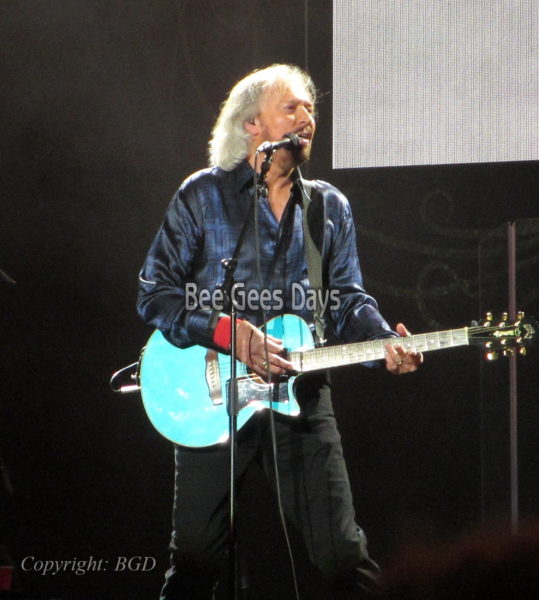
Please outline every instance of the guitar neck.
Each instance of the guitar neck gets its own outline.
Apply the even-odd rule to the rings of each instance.
[[[340,366],[362,363],[385,358],[385,347],[388,343],[394,346],[402,346],[406,351],[419,352],[424,352],[455,347],[469,345],[468,327],[458,329],[420,334],[404,337],[392,338],[310,349],[303,351],[299,350],[290,352],[288,358],[297,372],[307,372]]]

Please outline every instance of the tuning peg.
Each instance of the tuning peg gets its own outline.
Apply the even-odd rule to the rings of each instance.
[[[486,355],[485,354],[487,360],[492,361],[496,360],[498,357],[498,353],[495,351],[494,350],[487,352]]]
[[[518,353],[522,356],[526,356],[527,352],[527,351],[526,347],[523,346],[519,348]]]
[[[523,311],[519,311],[517,314],[517,321],[522,321],[525,317],[525,312]]]
[[[503,312],[501,317],[502,321],[502,324],[508,321],[509,316],[507,312]]]
[[[503,350],[503,355],[506,357],[512,357],[514,354],[514,349],[512,348],[507,348]]]
[[[485,315],[485,320],[483,324],[484,327],[488,327],[490,326],[492,322],[493,316],[491,312],[487,312]]]

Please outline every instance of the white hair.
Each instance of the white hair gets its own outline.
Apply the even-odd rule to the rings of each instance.
[[[253,121],[260,111],[261,100],[267,90],[280,86],[288,86],[292,83],[298,83],[303,86],[310,96],[314,105],[316,98],[316,89],[310,76],[297,66],[282,64],[275,64],[263,69],[254,71],[235,84],[231,90],[226,100],[222,103],[220,112],[212,131],[212,136],[209,143],[209,158],[211,166],[218,166],[227,171],[231,170],[248,156],[249,149],[250,135],[244,127],[244,123]]]

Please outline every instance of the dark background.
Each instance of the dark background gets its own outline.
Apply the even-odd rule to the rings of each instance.
[[[0,266],[18,282],[1,288],[1,368],[0,448],[16,494],[0,489],[1,542],[8,544],[16,564],[29,555],[41,560],[108,559],[108,571],[43,576],[33,572],[21,572],[24,591],[39,597],[69,599],[156,598],[166,564],[172,499],[172,448],[147,422],[138,394],[118,397],[107,387],[111,372],[136,360],[150,332],[135,314],[137,274],[170,197],[184,176],[206,164],[206,144],[220,103],[233,83],[251,69],[276,62],[292,62],[309,69],[321,91],[320,121],[310,176],[329,180],[348,194],[354,210],[365,282],[391,324],[403,320],[413,332],[465,326],[478,315],[478,245],[492,229],[512,220],[539,217],[539,170],[537,162],[332,171],[331,164],[332,9],[330,1],[148,0],[16,0],[0,6],[0,158]],[[334,372],[335,402],[360,523],[367,530],[373,555],[385,566],[402,545],[417,540],[440,541],[495,521],[507,524],[509,499],[507,363],[500,361],[480,367],[480,351],[466,348],[428,355],[423,370],[405,378],[393,378],[381,370],[347,368]],[[263,478],[253,469],[240,505],[241,549],[248,559],[254,598],[292,597],[289,569],[273,499]],[[538,516],[537,350],[520,363],[520,506],[523,519]],[[499,234],[484,244],[482,305],[498,314],[507,308],[505,238]],[[538,241],[533,232],[524,234],[518,248],[519,307],[538,314]],[[318,576],[309,566],[300,540],[292,533],[305,598],[325,597]],[[159,563],[149,572],[113,572],[118,557],[151,556]]]

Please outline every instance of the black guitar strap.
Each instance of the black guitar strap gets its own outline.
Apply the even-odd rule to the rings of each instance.
[[[315,341],[317,346],[323,345],[325,341],[325,330],[326,324],[320,300],[324,291],[322,267],[322,258],[324,251],[325,227],[326,217],[324,200],[322,194],[318,193],[313,183],[302,178],[299,181],[299,186],[302,192],[303,206],[303,221],[304,245],[310,285],[316,294],[315,307],[313,313],[315,329]]]

